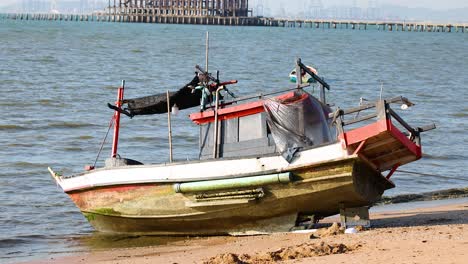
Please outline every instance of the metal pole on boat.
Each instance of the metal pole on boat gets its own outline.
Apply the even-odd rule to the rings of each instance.
[[[118,141],[119,137],[120,119],[120,113],[119,111],[115,111],[114,116],[114,120],[115,122],[114,127],[113,142],[112,147],[111,158],[115,158],[117,155]],[[119,108],[122,106],[123,96],[124,98],[124,92],[125,80],[122,80],[121,86],[118,89],[117,101],[116,102],[116,107]]]
[[[320,101],[324,104],[326,104],[325,89],[325,88],[321,83],[320,86]]]
[[[172,136],[171,117],[171,112],[169,91],[168,89],[166,93],[167,97],[167,104],[168,122],[168,131],[169,149],[169,160],[172,164],[173,160],[172,141]]]
[[[296,80],[297,88],[301,88],[300,87],[302,83],[302,76],[301,71],[302,71],[300,66],[301,60],[300,58],[297,58],[296,63]]]
[[[215,94],[216,98],[215,102],[214,119],[215,117],[214,124],[214,129],[213,148],[213,158],[218,158],[218,118],[219,98],[219,92],[225,88],[226,87],[222,86],[217,89]]]
[[[207,30],[206,35],[206,64],[205,71],[208,72],[209,60],[209,33]]]

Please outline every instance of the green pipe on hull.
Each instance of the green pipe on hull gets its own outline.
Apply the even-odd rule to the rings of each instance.
[[[189,193],[198,192],[213,191],[230,189],[241,188],[256,187],[265,185],[283,183],[287,183],[291,182],[292,174],[289,172],[285,173],[282,173],[240,178],[230,179],[215,180],[194,182],[184,183],[177,183],[173,185],[173,188],[176,193]]]

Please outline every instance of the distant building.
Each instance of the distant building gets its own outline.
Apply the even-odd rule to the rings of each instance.
[[[202,16],[204,17],[209,16],[232,17],[247,17],[251,12],[248,8],[248,0],[115,0],[110,0],[111,7],[114,7],[114,3],[116,4],[115,8],[126,9],[139,9],[150,10],[155,14],[159,15],[182,16]]]

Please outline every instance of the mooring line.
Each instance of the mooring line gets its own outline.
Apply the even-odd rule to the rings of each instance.
[[[104,145],[108,136],[109,132],[113,125],[115,120],[114,115],[113,115],[110,121],[109,126],[107,130],[107,132],[102,142],[96,158],[93,166],[95,169],[96,164],[98,160]]]

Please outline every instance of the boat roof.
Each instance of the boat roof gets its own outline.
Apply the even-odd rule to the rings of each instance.
[[[265,111],[262,100],[255,101],[218,109],[218,120],[226,120],[255,114],[260,113]],[[191,120],[195,123],[199,125],[214,122],[215,114],[213,108],[209,110],[190,114],[189,116]],[[293,91],[283,94],[272,98],[274,99],[279,100],[286,100],[294,98],[297,94]]]

